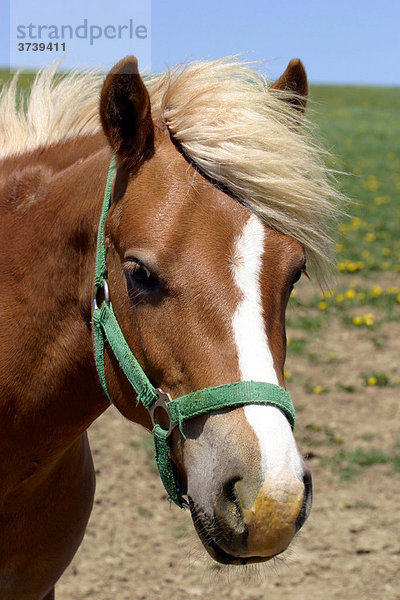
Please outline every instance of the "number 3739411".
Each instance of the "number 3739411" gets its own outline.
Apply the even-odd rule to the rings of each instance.
[[[35,52],[39,51],[43,52],[44,51],[66,51],[66,43],[64,42],[58,43],[60,42],[51,42],[47,43],[41,42],[42,43],[32,42],[22,42],[18,44],[18,51],[31,51]]]

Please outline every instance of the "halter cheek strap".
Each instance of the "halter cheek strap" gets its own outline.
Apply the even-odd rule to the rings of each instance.
[[[152,420],[157,464],[162,481],[170,499],[180,507],[188,506],[179,489],[170,452],[172,432],[177,426],[184,438],[183,423],[189,419],[221,409],[256,404],[277,406],[286,416],[293,429],[295,421],[295,411],[289,395],[282,387],[264,382],[242,381],[199,390],[172,400],[168,394],[153,387],[128,345],[120,328],[111,303],[108,286],[105,256],[104,225],[111,201],[111,191],[116,162],[114,156],[111,161],[105,190],[103,206],[98,231],[94,290],[93,313],[94,348],[96,366],[100,382],[107,397],[112,402],[106,381],[104,362],[104,347],[107,342],[121,368],[137,395],[137,404],[141,403],[149,412]],[[160,411],[164,413],[164,422],[168,424],[164,429],[158,422]],[[99,304],[100,290],[103,292],[103,301]]]

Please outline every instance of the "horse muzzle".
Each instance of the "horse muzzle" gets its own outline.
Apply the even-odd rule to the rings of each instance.
[[[189,497],[189,503],[194,525],[201,541],[210,555],[217,561],[224,564],[246,564],[267,561],[284,551],[289,545],[296,533],[302,526],[310,513],[312,501],[312,482],[310,470],[304,464],[304,474],[303,481],[298,480],[289,487],[279,490],[269,482],[264,482],[251,508],[243,508],[239,499],[241,479],[233,479],[222,486],[213,504],[213,516],[209,516]]]

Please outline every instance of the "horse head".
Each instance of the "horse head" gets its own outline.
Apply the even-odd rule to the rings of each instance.
[[[253,195],[245,189],[247,172],[256,198],[259,177],[252,172],[252,156],[262,164],[265,143],[273,147],[278,143],[273,132],[267,143],[253,118],[251,105],[234,108],[237,97],[214,72],[210,74],[209,89],[190,87],[190,73],[171,74],[161,82],[142,82],[134,57],[127,57],[113,68],[104,82],[100,104],[101,123],[117,162],[110,209],[105,225],[106,262],[113,306],[124,336],[151,383],[175,398],[204,388],[242,381],[255,381],[284,386],[283,373],[286,349],[285,310],[293,286],[305,269],[306,253],[301,235],[301,219],[306,217],[297,205],[287,208],[287,223],[298,222],[298,237],[276,223],[277,202],[273,194],[280,167],[279,154],[265,161],[265,170],[272,169],[270,202],[275,211],[269,221],[252,206]],[[308,516],[312,500],[311,475],[298,450],[286,415],[276,406],[245,405],[196,416],[173,430],[171,452],[181,490],[187,494],[195,527],[207,551],[219,562],[238,564],[265,561],[285,550]],[[307,92],[307,79],[301,63],[296,59],[266,95],[273,96],[271,127],[283,132],[295,146]],[[106,347],[105,364],[108,387],[114,404],[125,416],[152,428],[146,409],[135,405],[134,394],[111,352]],[[248,155],[239,156],[241,136],[251,136]],[[230,157],[241,159],[242,179],[236,176]],[[241,83],[251,97],[254,91],[245,74]],[[312,185],[306,168],[300,186]],[[289,180],[287,195],[295,197],[295,183]],[[215,133],[221,126],[227,129],[224,137]],[[206,76],[206,66],[198,67],[201,78]],[[243,118],[247,109],[247,130],[243,131]],[[279,106],[287,121],[280,122]],[[174,94],[182,99],[178,107]]]

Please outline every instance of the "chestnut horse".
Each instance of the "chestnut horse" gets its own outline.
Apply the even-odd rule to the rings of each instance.
[[[1,230],[0,391],[0,595],[3,600],[54,599],[54,586],[80,546],[92,506],[96,482],[86,429],[109,405],[96,371],[93,348],[92,304],[97,232],[110,158],[116,156],[116,171],[104,233],[108,279],[114,310],[125,339],[150,381],[174,398],[206,387],[250,380],[284,386],[285,310],[292,287],[305,269],[306,254],[321,272],[329,253],[330,241],[326,220],[335,213],[339,195],[332,187],[320,153],[303,120],[308,84],[302,63],[296,58],[272,87],[250,66],[232,59],[189,64],[143,82],[132,56],[115,65],[103,83],[94,73],[72,74],[56,80],[51,69],[38,74],[25,107],[16,107],[16,81],[0,95],[0,226]],[[288,419],[277,406],[246,405],[197,416],[172,432],[171,455],[182,491],[187,494],[196,530],[209,554],[222,563],[242,564],[267,560],[284,551],[311,511],[311,475],[297,449]],[[112,403],[129,419],[151,430],[149,414],[137,398],[110,349],[105,347],[105,374]]]

